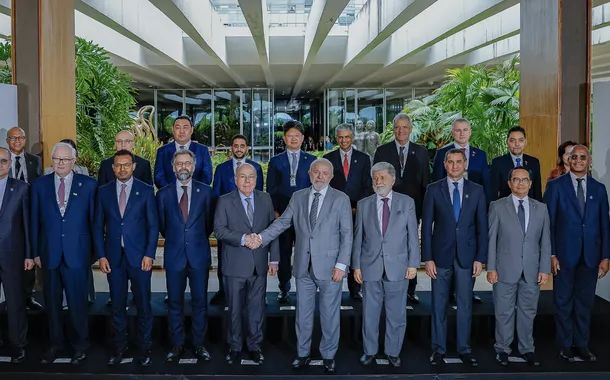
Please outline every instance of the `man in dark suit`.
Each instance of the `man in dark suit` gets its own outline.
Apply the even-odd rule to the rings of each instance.
[[[272,199],[276,218],[280,216],[286,209],[293,193],[297,191],[311,186],[308,171],[311,163],[315,160],[315,156],[303,152],[300,148],[304,138],[304,129],[301,123],[295,120],[290,120],[284,124],[284,134],[283,139],[286,145],[286,151],[272,158],[269,162],[267,176],[267,191]],[[280,292],[277,299],[281,303],[289,303],[290,280],[292,276],[292,249],[295,238],[294,227],[290,227],[279,236],[280,260],[278,274]]]
[[[150,163],[147,159],[134,154],[135,160],[135,168],[133,173],[133,177],[149,185],[153,185],[152,171]],[[98,177],[98,187],[115,180],[115,176],[113,167],[114,161],[114,156],[105,159],[101,162]],[[125,130],[118,132],[115,138],[115,151],[126,150],[133,153],[134,145],[134,136],[132,132]]]
[[[166,356],[166,362],[178,362],[184,351],[185,334],[184,329],[184,296],[188,278],[191,291],[192,315],[192,341],[196,358],[206,361],[211,359],[203,343],[207,325],[207,300],[208,270],[211,260],[211,254],[208,240],[213,228],[213,191],[211,187],[192,179],[198,163],[194,153],[188,150],[175,152],[171,162],[177,179],[172,184],[161,189],[157,194],[157,201],[161,233],[165,238],[164,263],[168,296],[168,319],[173,348]]]
[[[519,126],[515,126],[508,131],[507,138],[507,145],[510,152],[502,156],[497,157],[492,160],[490,172],[491,194],[491,201],[506,197],[510,195],[511,191],[506,180],[508,176],[509,171],[515,167],[523,167],[530,171],[533,183],[528,196],[538,201],[542,201],[542,191],[540,169],[540,164],[537,158],[523,153],[527,144],[526,133],[524,129]]]
[[[158,190],[169,184],[175,184],[176,178],[171,163],[174,153],[179,150],[190,150],[195,156],[197,165],[194,169],[193,179],[208,185],[212,184],[213,169],[208,147],[191,140],[191,137],[194,130],[191,119],[187,115],[183,115],[176,118],[173,125],[173,131],[174,141],[159,148],[156,157],[154,171],[154,181]]]
[[[0,232],[0,281],[4,288],[8,319],[8,334],[14,350],[11,356],[11,363],[22,363],[25,359],[25,353],[24,348],[27,342],[27,321],[26,308],[23,296],[23,269],[31,270],[34,265],[30,248],[29,223],[30,201],[29,186],[23,182],[7,176],[11,167],[10,152],[4,148],[0,148],[0,224],[2,228]]]
[[[14,127],[8,130],[6,140],[10,153],[11,165],[9,169],[9,177],[17,179],[30,184],[34,180],[42,175],[42,162],[41,158],[35,155],[25,152],[26,137],[24,131],[18,127]],[[34,290],[36,279],[36,271],[34,267],[33,269],[24,271],[23,278],[23,283],[26,307],[31,310],[42,310],[42,305],[34,299]]]
[[[74,173],[73,169],[76,156],[76,149],[65,143],[58,143],[53,147],[52,156],[54,173],[38,178],[31,183],[31,240],[33,256],[37,266],[42,267],[46,312],[47,310],[51,346],[43,356],[42,363],[47,364],[53,362],[64,345],[64,337],[62,323],[62,293],[65,292],[69,307],[68,314],[75,336],[71,344],[75,350],[71,363],[78,364],[85,360],[88,346],[87,275],[91,265],[92,239],[97,181],[91,177]]]
[[[218,197],[236,190],[235,177],[236,171],[242,164],[247,163],[253,166],[256,170],[256,189],[263,192],[263,174],[261,166],[257,163],[247,158],[247,154],[249,149],[246,136],[241,135],[234,135],[231,140],[231,146],[232,158],[224,162],[217,166],[214,176],[213,187],[215,196]],[[225,305],[224,286],[222,268],[222,243],[219,239],[217,242],[218,264],[217,273],[219,284],[219,290],[214,296],[210,302],[212,304]]]
[[[482,272],[482,264],[486,262],[488,247],[488,225],[486,211],[486,200],[484,190],[481,186],[463,178],[465,169],[466,155],[459,149],[454,148],[446,152],[445,161],[446,177],[429,185],[424,200],[421,235],[422,239],[422,255],[426,268],[426,272],[432,279],[432,354],[429,361],[433,366],[442,361],[446,352],[447,328],[446,311],[448,305],[450,284],[453,276],[455,282],[457,306],[457,347],[460,358],[464,363],[474,366],[478,365],[476,358],[472,355],[469,343],[471,324],[472,302],[472,280]]]
[[[138,323],[138,343],[141,355],[139,361],[139,365],[146,366],[151,364],[152,327],[151,286],[151,271],[156,252],[158,237],[158,219],[153,187],[133,177],[133,173],[136,167],[134,155],[130,151],[121,150],[115,153],[113,166],[116,179],[99,188],[96,205],[95,222],[95,238],[96,256],[100,258],[100,270],[109,276],[110,293],[113,300],[112,309],[112,323],[115,335],[114,340],[114,351],[108,362],[109,366],[120,364],[127,349],[128,337],[127,297],[128,291],[128,282],[130,282],[137,309]]]
[[[267,268],[271,275],[276,275],[280,258],[278,240],[273,240],[270,245],[253,250],[248,249],[246,245],[247,235],[261,232],[271,224],[275,218],[272,200],[268,194],[254,188],[259,178],[253,165],[246,163],[236,169],[235,180],[237,189],[219,198],[215,213],[214,230],[217,239],[224,242],[223,249],[224,273],[230,317],[228,339],[229,351],[225,359],[228,364],[239,362],[243,343],[243,330],[247,330],[247,347],[252,360],[259,365],[264,359],[261,348],[263,337],[263,327],[267,278]],[[243,323],[245,312],[247,324]]]
[[[428,152],[426,148],[408,140],[412,131],[412,124],[409,116],[404,113],[400,113],[393,119],[394,133],[395,141],[384,144],[379,147],[375,153],[374,164],[381,162],[387,162],[393,165],[396,171],[396,180],[392,190],[409,196],[414,200],[415,204],[418,223],[422,216],[422,210],[424,195],[427,187],[430,182],[430,170],[429,165]],[[418,304],[419,300],[415,292],[417,281],[417,276],[411,281],[409,281],[408,296],[409,301],[414,304]]]
[[[323,156],[333,164],[334,170],[334,175],[330,183],[330,186],[347,194],[350,198],[352,212],[355,216],[357,202],[373,193],[371,178],[371,162],[370,158],[367,154],[352,148],[353,139],[352,124],[339,124],[335,130],[339,148]],[[351,271],[347,275],[348,286],[352,299],[358,300],[362,300],[361,285],[354,280],[353,272]]]
[[[551,181],[547,185],[544,197],[550,215],[552,253],[551,262],[551,269],[555,277],[553,294],[554,298],[556,334],[560,350],[559,357],[569,362],[575,362],[575,355],[586,361],[597,361],[596,356],[587,349],[590,338],[590,318],[595,299],[597,280],[605,276],[609,270],[610,248],[610,228],[608,199],[605,186],[587,174],[591,164],[591,157],[588,149],[581,145],[575,145],[570,152],[570,172]]]

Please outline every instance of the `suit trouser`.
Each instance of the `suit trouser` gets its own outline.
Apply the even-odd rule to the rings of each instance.
[[[494,346],[496,352],[511,353],[511,345],[514,339],[515,323],[515,305],[516,307],[516,316],[518,343],[518,349],[521,354],[534,352],[533,326],[537,310],[540,291],[540,286],[536,283],[531,284],[524,281],[523,274],[517,283],[496,282],[493,286],[493,298],[496,322],[495,329],[495,334],[496,342]]]
[[[187,262],[186,267],[179,271],[171,271],[166,269],[166,283],[168,294],[168,319],[173,346],[183,346],[185,341],[184,320],[184,296],[188,278],[191,294],[192,315],[191,319],[192,339],[194,347],[201,347],[204,343],[204,339],[207,328],[207,300],[208,278],[208,270],[207,266],[202,270],[198,270],[191,267]]]
[[[115,349],[122,350],[127,347],[128,339],[128,332],[127,299],[130,281],[134,300],[136,304],[138,325],[137,333],[139,349],[143,352],[150,350],[152,343],[152,327],[153,319],[151,303],[151,279],[152,271],[145,272],[139,267],[133,267],[129,265],[123,253],[123,257],[118,266],[111,267],[111,271],[107,276],[109,279],[110,294],[112,298],[112,321],[115,334]],[[73,308],[70,304],[69,309]]]
[[[221,241],[217,239],[217,275],[219,287],[218,292],[221,293],[225,291],[224,284],[224,277],[222,271],[222,260],[223,254],[222,249],[223,245]]]
[[[25,300],[23,296],[23,267],[15,264],[14,268],[0,264],[0,285],[3,285],[4,290],[8,321],[8,335],[11,342],[14,346],[22,348],[26,346],[27,342],[27,338],[28,322],[26,310]]]
[[[255,351],[260,350],[263,337],[263,324],[265,309],[265,301],[267,281],[267,274],[259,275],[255,273],[249,277],[241,277],[225,276],[226,295],[229,312],[229,328],[227,332],[227,340],[230,350],[237,352],[242,351],[243,341],[243,327],[247,320],[247,346],[249,351]]]
[[[23,268],[19,269],[23,271],[22,279],[23,289],[22,287],[25,298],[32,297],[35,291],[36,273],[36,266],[30,270],[23,270]]]
[[[367,355],[376,355],[378,350],[379,324],[382,306],[385,306],[386,327],[385,338],[385,355],[396,357],[400,355],[406,329],[406,307],[407,301],[406,296],[409,280],[389,281],[385,278],[378,281],[364,281],[362,288],[363,290],[363,339],[364,353]]]
[[[62,261],[56,269],[45,269],[43,266],[43,282],[45,306],[48,317],[50,339],[53,346],[58,347],[64,347],[64,339],[62,319],[62,297],[64,289],[69,306],[68,313],[70,322],[75,332],[75,339],[72,343],[73,349],[81,351],[86,350],[89,346],[88,338],[89,334],[88,325],[88,310],[86,281],[88,266],[73,268],[68,267],[62,258]]]
[[[302,277],[296,279],[297,296],[296,315],[296,332],[299,357],[305,357],[310,355],[311,339],[314,323],[314,314],[317,289],[319,288],[319,301],[320,321],[322,333],[322,337],[319,349],[323,359],[333,359],[338,348],[340,333],[340,313],[342,286],[343,281],[333,282],[330,278],[327,280],[320,280],[316,279],[313,273],[313,269],[311,269]]]
[[[557,339],[559,346],[563,348],[570,348],[573,346],[583,348],[588,346],[590,335],[589,329],[591,313],[595,299],[595,292],[597,283],[598,271],[598,267],[588,268],[581,258],[579,263],[574,267],[570,268],[561,267],[561,269],[555,277],[553,294],[554,298],[555,314],[555,320]]]
[[[286,292],[290,291],[291,286],[290,282],[292,275],[292,257],[293,245],[295,238],[295,232],[293,227],[290,227],[279,236],[278,239],[280,254],[280,259],[278,272],[279,288]]]
[[[457,307],[457,348],[459,354],[471,353],[471,349],[469,344],[471,325],[472,299],[472,267],[465,268],[461,268],[456,257],[452,267],[446,268],[439,268],[437,265],[437,279],[432,281],[432,347],[433,351],[444,355],[446,352],[447,328],[447,311],[450,287],[452,276],[455,276]]]

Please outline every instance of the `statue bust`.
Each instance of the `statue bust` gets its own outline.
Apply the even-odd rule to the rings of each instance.
[[[353,147],[357,150],[362,151],[360,152],[365,152],[365,131],[363,131],[363,123],[361,120],[357,120],[355,124],[354,135],[353,143]]]
[[[374,120],[369,120],[366,124],[366,131],[364,135],[364,152],[370,155],[370,157],[374,157],[376,149],[381,145],[381,139],[379,134],[375,130],[376,124]]]

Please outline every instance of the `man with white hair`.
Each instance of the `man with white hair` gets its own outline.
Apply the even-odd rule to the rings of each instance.
[[[93,178],[73,172],[76,156],[76,150],[67,143],[58,143],[52,149],[53,173],[34,180],[31,189],[31,230],[32,253],[37,266],[42,268],[45,298],[45,305],[48,317],[51,345],[42,360],[43,364],[52,363],[63,348],[64,338],[62,323],[62,292],[65,290],[69,307],[69,320],[75,333],[71,343],[74,349],[72,364],[78,364],[85,360],[88,344],[88,319],[86,283],[92,249],[92,228],[94,221],[95,200],[97,189],[97,182]]]
[[[319,350],[322,356],[325,372],[335,373],[335,364],[334,357],[338,347],[340,331],[340,308],[343,278],[350,260],[353,237],[352,233],[353,227],[350,199],[347,195],[329,186],[333,173],[333,166],[329,160],[322,158],[313,161],[308,171],[312,186],[295,192],[283,214],[258,235],[248,235],[252,238],[260,238],[256,244],[246,244],[251,248],[257,248],[259,243],[266,245],[272,242],[284,231],[293,225],[296,233],[296,238],[293,269],[297,291],[296,322],[296,332],[298,344],[298,357],[292,363],[293,369],[301,369],[309,365],[311,340],[314,322],[315,299],[318,288],[322,337]]]

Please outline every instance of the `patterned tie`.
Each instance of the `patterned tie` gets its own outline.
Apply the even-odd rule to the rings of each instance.
[[[525,215],[525,210],[523,204],[524,200],[519,200],[518,215],[519,222],[523,232],[525,235],[526,230]]]
[[[466,148],[460,148],[460,150],[464,153],[466,153]]]
[[[316,223],[317,219],[318,207],[319,203],[319,199],[321,195],[321,193],[315,192],[314,195],[314,200],[313,200],[310,212],[310,224],[311,230],[312,232],[315,228]]]
[[[242,164],[242,163],[241,161],[237,161],[236,166],[236,172],[237,170]]]
[[[180,146],[179,149],[181,150],[183,150],[187,147],[185,146]]]
[[[382,236],[385,236],[387,229],[389,221],[390,214],[389,203],[388,205],[389,198],[382,198],[383,205],[382,218]]]
[[[453,182],[454,187],[453,194],[453,207],[455,220],[456,222],[459,220],[460,212],[460,195],[458,185],[460,184],[457,182]]]
[[[291,170],[291,174],[294,173],[296,173],[298,162],[297,153],[291,153],[292,157]]]
[[[17,179],[25,182],[24,174],[22,170],[21,171],[22,168],[20,160],[22,158],[19,156],[15,156],[16,161],[15,164],[15,173],[14,177]]]
[[[64,178],[60,178],[60,183],[58,187],[58,197],[60,205],[61,208],[65,207],[65,182]]]
[[[344,154],[343,167],[344,175],[346,179],[347,179],[349,172],[348,154]]]
[[[247,197],[249,198],[245,198],[245,200],[247,203],[247,212],[246,212],[248,220],[250,224],[250,226],[253,226],[253,209],[251,201],[251,198]]]
[[[514,167],[519,167],[523,166],[521,164],[521,158],[516,158],[516,166]]]
[[[188,191],[187,193],[188,186],[181,186],[183,190],[183,193],[180,200],[179,205],[180,210],[183,218],[185,224],[188,218]]]
[[[577,199],[580,207],[581,215],[582,216],[584,216],[585,210],[585,200],[583,184],[584,178],[578,178],[576,179],[578,184],[577,189]]]
[[[119,208],[121,217],[123,218],[126,208],[127,201],[126,192],[126,184],[122,184],[121,187],[121,191],[119,197]]]
[[[405,147],[401,145],[399,153],[399,158],[401,170],[401,177],[402,175],[402,170],[404,169],[405,163],[405,158],[404,151]]]

